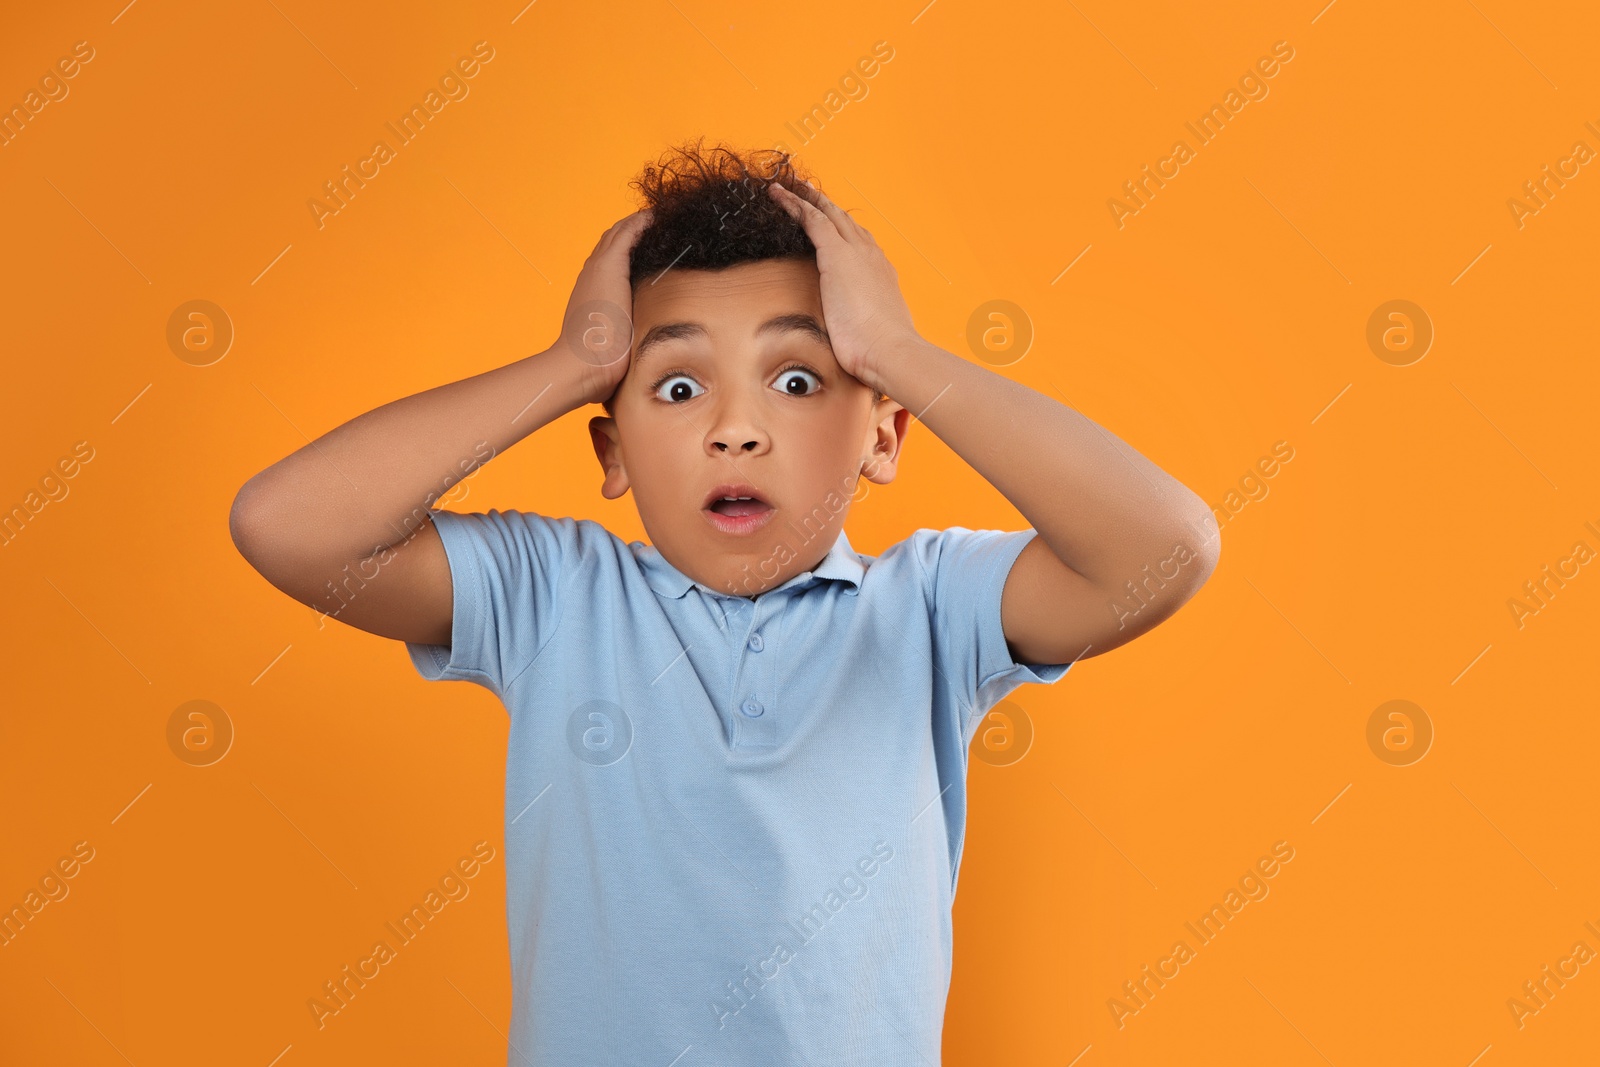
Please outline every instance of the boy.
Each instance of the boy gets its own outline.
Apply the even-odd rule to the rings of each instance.
[[[510,1062],[544,1067],[768,1064],[937,1066],[952,957],[951,911],[963,840],[967,750],[987,709],[1023,682],[1055,683],[1076,660],[1105,652],[1152,628],[1192,597],[1216,565],[1219,547],[1209,509],[1198,497],[1098,425],[1047,397],[939,348],[917,335],[892,268],[869,232],[795,172],[787,155],[685,147],[635,181],[650,206],[609,228],[579,273],[557,343],[514,364],[385,405],[337,428],[252,478],[236,499],[229,524],[240,551],[277,588],[362,630],[401,640],[424,678],[474,681],[498,695],[511,714],[506,777],[507,910],[514,983]],[[459,515],[430,508],[455,479],[563,414],[593,401],[605,406],[588,424],[608,499],[632,492],[651,544],[625,543],[593,521],[514,511]],[[890,483],[914,415],[1010,499],[1033,526],[1020,532],[920,529],[876,558],[855,552],[842,530],[859,478]]]

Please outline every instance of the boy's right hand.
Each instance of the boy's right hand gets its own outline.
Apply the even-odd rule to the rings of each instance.
[[[581,379],[583,403],[599,403],[611,396],[628,371],[634,339],[632,325],[632,290],[629,278],[631,252],[639,236],[651,220],[651,212],[645,208],[622,219],[606,230],[583,266],[576,280],[564,315],[561,334],[553,348],[561,349],[574,360],[575,371]]]

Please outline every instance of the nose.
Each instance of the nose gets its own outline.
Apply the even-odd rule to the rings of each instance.
[[[740,443],[735,451],[748,454],[753,453],[758,449],[760,442],[756,439],[751,439]],[[719,440],[713,440],[713,446],[718,452],[725,453],[729,451],[732,446],[727,442]]]
[[[768,450],[770,443],[767,433],[749,413],[750,404],[730,395],[717,407],[706,435],[707,453],[720,456],[732,453],[742,455],[760,454]]]

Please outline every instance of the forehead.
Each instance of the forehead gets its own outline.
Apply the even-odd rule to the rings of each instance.
[[[655,279],[642,280],[633,292],[634,333],[641,338],[653,325],[686,320],[701,323],[711,332],[751,331],[763,321],[777,314],[809,313],[821,318],[820,278],[814,261],[785,259],[750,262],[717,271],[669,269]]]
[[[634,292],[634,350],[630,375],[643,364],[664,358],[682,342],[714,350],[722,348],[721,342],[757,341],[762,348],[770,340],[786,335],[829,344],[823,321],[819,274],[813,260],[767,260],[746,263],[719,271],[669,269],[653,284],[643,281]]]

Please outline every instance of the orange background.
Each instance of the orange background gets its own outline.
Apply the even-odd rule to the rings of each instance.
[[[1590,562],[1520,628],[1506,603],[1581,542],[1600,549],[1594,303],[1600,175],[1592,162],[1520,227],[1506,202],[1600,127],[1593,8],[1509,3],[1166,5],[730,3],[370,5],[360,12],[295,0],[216,5],[110,4],[18,8],[0,36],[0,102],[17,102],[81,39],[96,55],[0,154],[7,237],[0,321],[8,381],[0,505],[15,506],[82,440],[95,455],[0,553],[10,667],[0,728],[0,905],[16,903],[81,839],[96,855],[0,954],[0,1061],[22,1064],[503,1063],[510,1001],[501,838],[506,714],[485,690],[422,682],[399,644],[318,619],[253,573],[227,537],[228,505],[245,479],[318,435],[384,402],[522,358],[554,341],[571,282],[602,229],[637,206],[626,182],[667,144],[698,135],[756,148],[784,141],[887,250],[924,336],[967,357],[967,318],[986,300],[1012,300],[1033,322],[1032,349],[1001,372],[1077,407],[1218,506],[1280,439],[1295,453],[1224,529],[1221,565],[1194,602],[1146,637],[1013,697],[1036,731],[1025,758],[1002,768],[975,759],[944,1052],[954,1064],[1558,1064],[1594,1058],[1600,965],[1592,962],[1519,1028],[1506,1002],[1600,928],[1595,644],[1600,565]],[[450,509],[518,508],[593,517],[626,539],[644,537],[630,500],[605,502],[580,410],[543,430],[464,484]],[[856,505],[847,529],[858,550],[875,554],[920,526],[1023,528],[1027,521],[926,429],[911,436],[903,475]],[[305,1004],[481,839],[497,849],[472,890],[319,1032]],[[320,230],[306,204],[481,39],[496,50],[469,88]],[[1107,1005],[1280,839],[1296,854],[1221,934],[1119,1029]],[[167,347],[168,316],[193,298],[221,305],[237,337],[219,363],[193,367]],[[166,742],[173,709],[199,698],[223,707],[237,734],[220,763],[187,766]],[[1367,746],[1367,719],[1391,698],[1422,707],[1437,735],[1421,762],[1394,767]],[[1393,298],[1422,307],[1437,335],[1421,361],[1395,367],[1367,346],[1368,317]],[[1281,39],[1295,55],[1208,146],[1185,130]],[[882,39],[895,55],[805,144],[787,129]],[[1119,229],[1106,202],[1182,137],[1196,157]]]

